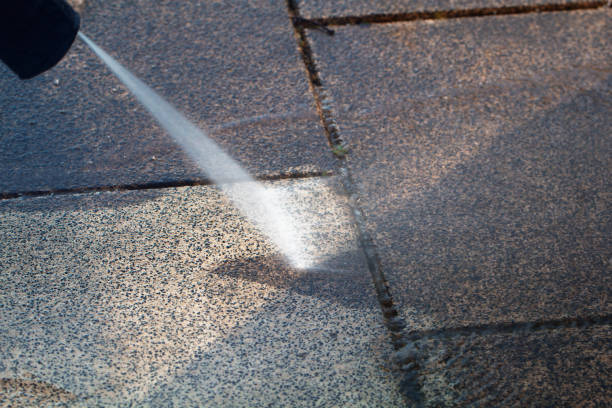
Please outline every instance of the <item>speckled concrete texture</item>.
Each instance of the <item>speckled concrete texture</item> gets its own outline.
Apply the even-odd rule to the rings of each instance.
[[[353,17],[375,15],[411,13],[425,11],[443,11],[490,8],[526,6],[531,6],[547,4],[577,4],[586,2],[578,0],[546,0],[542,1],[534,0],[415,0],[380,0],[376,1],[360,0],[343,0],[339,1],[325,0],[297,0],[300,13],[304,18]]]
[[[405,373],[405,383],[422,392],[425,406],[610,406],[610,370],[612,261],[610,195],[612,135],[612,57],[610,39],[610,8],[600,10],[339,27],[333,37],[315,30],[308,32],[321,80],[348,152],[346,164],[354,179],[356,193],[398,310],[407,323],[407,335],[417,339],[395,354]],[[533,322],[543,322],[557,328],[536,330]],[[427,342],[429,328],[435,330],[437,341]],[[598,326],[588,316],[605,316]],[[453,336],[457,329],[468,336]]]
[[[612,255],[611,178],[612,160],[612,85],[611,8],[539,13],[472,17],[444,12],[487,7],[534,6],[533,0],[442,0],[414,2],[223,0],[216,1],[72,0],[82,13],[82,30],[200,126],[255,175],[284,181],[268,182],[302,235],[308,267],[291,266],[214,186],[203,186],[205,177],[80,40],[56,68],[31,81],[21,82],[0,66],[0,300],[0,406],[89,406],[282,407],[509,406],[600,407],[612,405]],[[393,13],[395,20],[427,19],[381,24],[360,23],[359,19],[336,20],[335,35],[299,18],[358,16]],[[344,160],[333,159],[327,136],[337,152],[345,151]],[[559,8],[586,2],[561,0]]]
[[[221,1],[157,2],[153,8],[145,1],[116,1],[88,0],[81,8],[81,30],[200,126],[213,129],[213,138],[256,175],[329,170],[333,164],[308,86],[307,74],[300,57],[285,3],[267,0],[249,1]],[[87,47],[78,39],[66,57],[57,67],[29,81],[21,81],[4,66],[0,66],[0,193],[170,181],[205,177],[201,173]]]
[[[322,78],[336,102],[338,124],[349,149],[348,164],[353,173],[370,228],[373,234],[392,293],[413,328],[449,327],[500,322],[541,320],[611,313],[610,179],[612,130],[610,9],[591,11],[537,14],[340,28],[333,38],[315,31],[309,33]]]
[[[368,272],[358,249],[344,198],[334,178],[269,183],[285,193],[287,205],[311,222],[313,241],[310,250],[319,268],[306,271],[289,268],[260,235],[211,186],[131,192],[112,192],[0,201],[0,322],[0,406],[22,401],[24,406],[59,403],[71,406],[266,406],[402,406],[389,362],[390,349]]]
[[[430,340],[419,342],[420,351],[428,357],[422,362],[423,366],[421,379],[429,407],[484,406],[508,407],[512,406],[531,407],[607,407],[612,403],[612,390],[610,386],[610,376],[612,372],[612,348],[610,340],[612,332],[609,326],[594,326],[586,328],[566,328],[547,331],[478,335],[441,340]]]

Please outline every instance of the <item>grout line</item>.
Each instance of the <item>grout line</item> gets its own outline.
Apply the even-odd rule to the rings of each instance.
[[[314,95],[317,110],[332,150],[338,158],[342,158],[346,152],[342,146],[343,142],[340,137],[338,127],[333,115],[332,108],[334,104],[332,99],[322,84],[314,58],[310,44],[307,38],[305,29],[311,25],[310,23],[306,24],[303,19],[299,16],[299,11],[295,0],[287,0],[289,15],[293,24],[295,34],[298,41],[298,47],[308,74],[311,89]]]
[[[300,17],[297,4],[297,0],[287,0],[288,13],[292,23],[299,50],[308,75],[309,82],[309,86],[313,94],[317,111],[332,151],[337,158],[342,159],[346,151],[340,138],[337,124],[334,119],[332,111],[333,101],[328,94],[322,84],[314,58],[311,47],[306,35],[306,28],[313,27],[320,30],[321,25],[313,24]],[[327,30],[326,34],[333,35],[333,31]]]
[[[212,182],[207,179],[187,179],[182,180],[163,182],[155,182],[98,186],[79,187],[71,188],[41,190],[4,193],[0,192],[0,201],[4,200],[48,196],[77,194],[98,192],[121,191],[151,190],[192,186],[215,186]],[[292,179],[304,179],[322,177],[329,177],[335,175],[330,171],[313,171],[309,172],[296,172],[286,173],[257,177],[256,181],[276,181]],[[229,184],[233,181],[228,180]]]
[[[301,21],[303,20],[299,15],[298,8],[296,4],[296,0],[287,0],[288,13],[294,28],[294,31],[298,41],[298,47],[308,74],[311,85],[320,87],[321,83],[312,55],[312,51],[305,35],[305,26],[309,26]]]
[[[392,298],[381,268],[378,254],[372,238],[367,230],[363,212],[357,203],[357,199],[353,180],[349,170],[345,165],[344,156],[337,155],[340,165],[340,178],[347,193],[354,220],[357,226],[361,244],[376,288],[377,293],[385,318],[394,322],[387,327],[396,334],[402,331],[404,324],[399,322],[398,314],[393,304]],[[318,110],[330,144],[332,149],[342,143],[335,119],[334,104],[332,99],[322,84],[317,70],[313,62],[312,52],[303,28],[294,25],[300,43],[299,46],[306,64]],[[294,0],[288,0],[289,12],[293,22],[299,21],[299,12]]]
[[[492,334],[505,334],[518,333],[522,332],[526,333],[567,328],[582,328],[600,325],[612,325],[612,315],[608,314],[606,315],[599,315],[543,320],[524,322],[508,322],[449,328],[431,330],[415,331],[408,333],[408,337],[411,341],[424,340],[432,338],[438,339],[472,335],[473,334],[487,335]]]
[[[297,24],[304,28],[315,26],[319,26],[326,27],[330,25],[334,26],[364,24],[374,24],[400,22],[405,22],[419,20],[430,20],[449,19],[503,15],[511,15],[533,13],[568,11],[594,9],[607,6],[609,0],[597,0],[576,3],[558,4],[546,4],[496,7],[450,10],[419,11],[402,13],[384,14],[374,14],[359,16],[337,16],[308,19],[303,19],[303,22],[298,21]]]
[[[353,221],[357,228],[359,243],[362,249],[375,287],[377,298],[381,307],[385,325],[390,333],[393,347],[397,350],[410,342],[403,330],[406,326],[405,322],[399,315],[394,303],[382,269],[377,249],[367,227],[363,213],[358,203],[354,181],[344,159],[347,151],[344,147],[336,120],[334,102],[321,80],[305,30],[311,23],[306,24],[299,14],[299,10],[295,0],[287,0],[288,9],[298,42],[298,46],[308,73],[310,81],[310,87],[313,93],[319,115],[328,139],[329,144],[339,163],[340,171],[340,179],[347,194],[349,206],[351,210]],[[422,406],[424,399],[420,385],[415,376],[400,372],[400,391],[412,406]],[[315,23],[313,28],[318,29],[322,24]],[[326,34],[333,35],[333,31],[329,30]]]
[[[393,299],[382,268],[378,250],[368,230],[363,212],[359,205],[354,181],[349,170],[346,166],[343,159],[340,170],[341,180],[348,197],[348,204],[351,210],[353,221],[357,228],[359,243],[362,249],[375,287],[376,293],[382,312],[385,324],[391,337],[392,344],[397,353],[405,346],[411,343],[411,339],[407,335],[405,331],[406,325],[405,321],[399,314]],[[400,377],[399,389],[411,407],[423,407],[425,399],[418,376],[414,371],[402,371],[398,372]]]
[[[329,35],[333,35],[335,34],[334,30],[329,29],[326,25],[317,23],[311,20],[296,16],[292,17],[292,23],[296,26],[303,28],[319,29]]]

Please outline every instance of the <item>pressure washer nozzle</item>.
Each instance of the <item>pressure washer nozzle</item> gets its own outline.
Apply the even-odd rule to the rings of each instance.
[[[58,63],[69,50],[78,32],[80,23],[80,17],[65,0],[1,0],[0,5],[0,59],[14,72],[22,79],[29,79],[49,69]]]

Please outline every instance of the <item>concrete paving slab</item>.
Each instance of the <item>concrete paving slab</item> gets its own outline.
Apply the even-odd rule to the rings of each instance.
[[[610,9],[349,27],[339,27],[334,37],[315,31],[309,32],[322,81],[336,102],[338,126],[350,152],[346,163],[352,172],[393,295],[411,328],[425,329],[566,318],[611,314],[612,266],[610,200],[612,129]]]
[[[312,254],[319,268],[306,271],[289,268],[258,232],[211,186],[127,192],[109,192],[0,201],[0,368],[0,403],[21,403],[25,406],[60,403],[70,406],[309,406],[403,406],[389,365],[390,348],[370,277],[357,245],[346,203],[335,178],[268,183],[283,194],[294,215],[308,218],[312,228]]]
[[[585,328],[561,328],[549,331],[526,332],[480,335],[441,340],[420,341],[420,350],[428,356],[423,362],[421,381],[430,406],[465,406],[596,407],[609,406],[612,399],[610,387],[610,374],[612,370],[612,348],[610,340],[612,333],[610,326],[594,326]]]
[[[381,0],[377,1],[359,0],[342,0],[338,1],[324,0],[296,0],[302,17],[310,19],[336,17],[356,17],[376,15],[406,14],[427,11],[449,11],[475,9],[519,7],[524,6],[533,6],[550,4],[561,5],[570,5],[584,4],[586,1],[576,0],[563,0],[559,1],[551,0],[437,0]]]
[[[272,1],[162,2],[152,7],[144,2],[122,0],[114,2],[91,0],[81,5],[82,31],[162,95],[200,127],[213,129],[213,138],[252,172],[258,175],[329,170],[333,164],[308,86],[308,78],[299,54],[285,3]],[[58,66],[36,78],[22,82],[5,67],[0,68],[0,193],[172,181],[205,177],[201,173],[112,75],[82,41],[77,40],[68,55]]]

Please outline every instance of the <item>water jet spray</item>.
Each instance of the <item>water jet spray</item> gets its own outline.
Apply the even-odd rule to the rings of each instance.
[[[158,94],[109,55],[84,34],[79,32],[79,36],[100,58],[115,75],[131,92],[184,151],[239,210],[250,221],[276,246],[292,266],[301,268],[308,265],[303,252],[304,246],[300,238],[306,229],[306,225],[297,225],[298,221],[290,217],[282,206],[283,200],[278,192],[259,183],[209,137],[205,131],[197,127]]]
[[[31,78],[52,67],[65,55],[77,35],[88,45],[185,152],[220,190],[239,209],[243,215],[267,237],[293,267],[300,268],[311,266],[300,237],[307,235],[308,227],[290,216],[283,207],[284,200],[280,193],[258,182],[210,138],[205,131],[197,127],[153,90],[110,56],[79,30],[80,16],[63,0],[5,0],[0,7],[0,58],[22,79]]]

